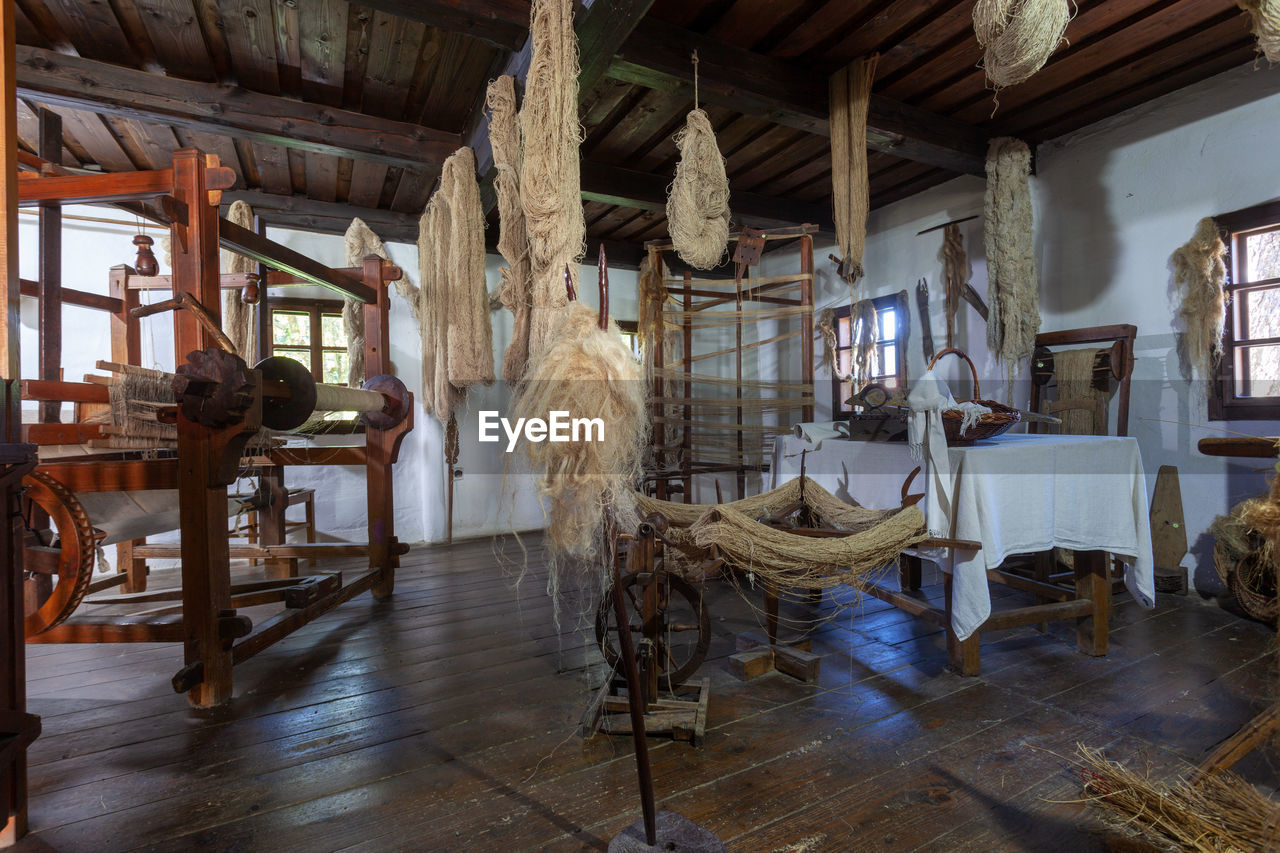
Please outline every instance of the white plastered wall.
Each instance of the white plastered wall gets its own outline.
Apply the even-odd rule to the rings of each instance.
[[[1041,288],[1042,331],[1131,322],[1138,328],[1129,433],[1139,440],[1150,491],[1160,465],[1178,466],[1190,553],[1184,562],[1200,590],[1218,589],[1207,526],[1231,504],[1265,489],[1258,460],[1230,460],[1199,455],[1195,442],[1215,432],[1187,424],[1222,427],[1256,435],[1276,435],[1280,422],[1256,421],[1209,424],[1203,383],[1188,383],[1179,367],[1169,255],[1190,238],[1199,219],[1280,198],[1280,71],[1246,65],[1038,147],[1032,184]],[[912,332],[908,346],[910,377],[918,377],[924,368],[914,290],[918,277],[929,279],[933,341],[939,350],[945,343],[940,261],[941,231],[917,237],[918,231],[949,220],[981,213],[985,182],[976,177],[962,177],[872,213],[865,256],[867,295],[876,296],[906,288],[910,293]],[[986,396],[1006,400],[1002,371],[987,354],[984,322],[964,304],[956,343],[975,359]],[[961,225],[973,269],[972,286],[986,295],[981,218]],[[847,292],[828,262],[819,261],[816,304],[847,303]],[[829,374],[821,372],[816,383],[821,420],[828,416],[831,404]],[[793,257],[769,258],[766,275],[792,267]],[[1026,405],[1026,383],[1014,388],[1015,403]],[[946,367],[947,378],[961,376],[959,364]],[[830,240],[814,253],[825,260]],[[956,389],[969,393],[967,380]]]

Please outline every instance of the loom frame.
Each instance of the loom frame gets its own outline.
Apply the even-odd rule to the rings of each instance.
[[[734,292],[698,289],[692,271],[686,268],[681,279],[667,279],[666,270],[671,267],[666,255],[675,248],[669,240],[646,242],[650,264],[662,281],[667,300],[677,296],[687,319],[696,311],[736,302],[740,313],[744,303],[799,308],[801,378],[794,385],[804,389],[797,401],[808,399],[807,405],[799,406],[804,422],[813,420],[814,400],[813,234],[820,229],[815,225],[805,225],[775,228],[750,235],[769,241],[799,239],[800,269],[796,276],[771,276],[744,290],[742,276],[732,279],[736,285]],[[746,497],[746,473],[768,471],[767,453],[761,452],[759,461],[747,461],[754,453],[744,447],[744,407],[734,407],[736,434],[736,463],[699,461],[694,447],[696,406],[693,401],[693,362],[709,354],[693,355],[694,331],[692,319],[681,323],[682,353],[683,380],[666,380],[657,372],[665,368],[662,341],[646,341],[644,345],[653,347],[655,372],[651,384],[654,448],[666,448],[668,436],[679,441],[680,460],[677,470],[664,471],[654,468],[645,472],[647,481],[654,484],[657,498],[668,499],[672,480],[680,481],[685,503],[693,502],[693,478],[700,474],[735,473],[738,499]],[[736,399],[743,400],[743,330],[746,320],[740,315],[734,325],[736,347],[716,354],[735,354]],[[682,408],[682,424],[667,424],[668,405]],[[797,298],[780,297],[776,291],[798,284]],[[782,344],[789,335],[747,345],[756,348],[770,344]],[[737,243],[744,232],[730,233],[729,244]],[[674,390],[683,385],[680,395],[663,396],[665,391]]]
[[[252,460],[270,494],[283,490],[283,468],[288,465],[360,465],[365,468],[369,518],[369,543],[284,544],[284,501],[273,502],[261,516],[260,545],[232,548],[228,540],[227,486],[235,480],[246,441],[261,419],[262,382],[255,379],[252,404],[240,419],[216,429],[189,420],[177,406],[178,449],[164,458],[140,458],[138,453],[110,452],[48,462],[38,468],[75,492],[178,488],[181,523],[181,589],[148,593],[138,555],[169,556],[163,547],[128,543],[112,585],[124,584],[125,592],[110,603],[170,601],[176,604],[145,616],[66,621],[26,640],[30,642],[182,642],[185,662],[172,681],[196,708],[225,704],[232,696],[232,668],[366,589],[380,599],[391,595],[400,555],[409,549],[394,537],[393,466],[405,435],[413,428],[413,413],[391,429],[366,429],[364,446],[272,450]],[[110,312],[112,356],[118,363],[137,364],[140,359],[139,291],[164,288],[197,300],[215,321],[220,320],[222,287],[243,287],[248,277],[219,274],[219,245],[246,254],[277,270],[267,275],[267,285],[319,284],[362,302],[366,330],[365,361],[370,375],[389,372],[388,283],[401,277],[399,268],[372,255],[355,269],[331,269],[218,216],[219,197],[235,177],[212,156],[191,148],[175,151],[171,170],[77,176],[29,155],[26,164],[42,172],[19,181],[20,203],[70,202],[158,203],[172,231],[172,275],[142,277],[126,266],[112,269],[111,294],[94,306]],[[45,380],[23,384],[28,400],[101,403],[105,389],[98,385]],[[297,562],[301,557],[368,555],[369,569],[345,584],[337,573],[298,579]],[[182,364],[187,353],[215,346],[215,339],[189,311],[173,313],[176,364]],[[39,443],[78,443],[91,432],[81,424],[44,423],[24,427],[24,437]],[[235,556],[259,556],[267,562],[268,581],[232,585],[229,560]],[[236,608],[282,599],[287,608],[256,626]]]

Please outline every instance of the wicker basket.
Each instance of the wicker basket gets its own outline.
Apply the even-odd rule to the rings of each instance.
[[[967,363],[971,371],[973,380],[974,401],[991,409],[991,413],[985,414],[962,435],[960,429],[964,419],[962,413],[957,410],[948,410],[941,413],[948,446],[969,446],[978,440],[991,438],[1002,434],[1020,421],[1020,411],[995,401],[980,399],[980,388],[976,368],[966,353],[957,348],[945,348],[937,353],[929,364],[929,370],[933,368],[942,356],[950,354],[957,355]]]

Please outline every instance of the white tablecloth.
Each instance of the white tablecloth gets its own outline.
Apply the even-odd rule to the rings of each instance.
[[[1125,585],[1143,606],[1154,606],[1153,560],[1145,478],[1136,439],[1129,437],[1034,435],[1006,435],[967,447],[948,448],[955,488],[953,518],[928,518],[931,529],[938,522],[955,538],[981,542],[981,550],[928,550],[920,553],[953,574],[952,627],[961,640],[971,635],[989,616],[992,608],[985,570],[997,568],[1010,554],[1041,552],[1056,546],[1076,550],[1105,550],[1126,560]],[[816,451],[803,439],[788,435],[776,438],[771,469],[774,487],[799,475],[803,450],[807,475],[841,498],[877,508],[898,506],[904,477],[916,466],[905,443],[827,440]],[[925,490],[924,471],[911,486],[914,494]]]

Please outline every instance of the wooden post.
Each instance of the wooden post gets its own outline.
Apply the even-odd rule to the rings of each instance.
[[[4,222],[0,232],[0,348],[0,443],[11,444],[20,441],[21,431],[19,381],[20,283],[18,260],[17,96],[16,91],[15,30],[16,3],[0,2],[0,205]],[[25,715],[25,658],[23,581],[16,483],[0,483],[0,507],[4,528],[0,533],[0,565],[4,566],[0,580],[0,714]],[[0,802],[4,803],[0,820],[0,846],[10,846],[27,832],[27,763],[25,746],[16,745],[0,763]],[[18,732],[2,731],[0,739]]]
[[[814,320],[812,310],[804,312],[801,316],[802,325],[801,342],[802,381],[810,394],[817,394],[814,385]],[[805,233],[801,237],[801,275],[806,276],[801,283],[801,303],[811,309],[813,305],[813,275],[814,271],[812,234]],[[812,404],[802,408],[802,420],[810,423],[814,417],[814,408]]]
[[[289,496],[284,480],[284,467],[276,465],[269,465],[258,469],[259,495],[266,500],[266,505],[257,509],[257,543],[264,546],[286,544],[286,518]],[[269,557],[264,560],[266,578],[285,578],[297,576],[298,561],[296,557]]]
[[[949,665],[962,676],[976,676],[980,674],[980,633],[976,629],[967,639],[961,640],[954,632],[952,616],[953,606],[953,573],[943,571],[945,607],[944,614],[947,652]]]
[[[62,262],[61,206],[57,203],[42,203],[39,207],[38,263],[39,267],[39,377],[44,380],[57,381],[61,379],[62,351]],[[62,123],[59,115],[41,107],[39,111],[39,133],[38,154],[42,158],[60,166],[62,161]],[[60,423],[61,402],[47,401],[39,404],[39,422],[44,423]]]
[[[231,609],[226,482],[221,481],[226,441],[218,432],[187,419],[179,409],[178,419],[179,495],[183,594],[184,660],[188,668],[199,663],[203,677],[188,693],[189,702],[196,707],[209,707],[229,702],[232,692],[232,654],[219,632],[219,617]],[[176,151],[173,158],[174,198],[186,205],[188,223],[172,225],[173,295],[192,295],[218,324],[221,316],[217,204],[212,204],[206,184],[206,156],[193,148]],[[190,311],[173,311],[175,352],[179,365],[191,351],[213,346],[215,340]]]
[[[652,392],[655,402],[652,404],[654,447],[664,447],[667,438],[666,425],[658,420],[665,414],[666,408],[660,400],[664,394],[664,380],[660,373],[665,366],[664,354],[665,322],[660,311],[665,304],[665,297],[659,305],[658,326],[655,339],[647,344],[653,347],[652,360],[654,367],[654,375],[652,381]],[[662,252],[648,247],[648,256],[654,272],[662,286],[660,293],[665,294],[665,271]],[[656,496],[663,500],[668,499],[668,482],[664,475],[656,479]],[[660,476],[664,473],[660,468],[658,472]]]
[[[369,568],[381,570],[381,576],[371,589],[375,598],[382,599],[391,595],[394,588],[394,577],[398,559],[392,552],[391,546],[394,536],[392,461],[396,454],[397,436],[403,433],[398,429],[384,430],[366,428],[366,478],[369,538]],[[371,255],[363,259],[363,282],[377,292],[375,301],[363,305],[365,332],[365,377],[370,378],[389,372],[389,352],[388,289],[383,279],[381,258]]]
[[[109,295],[121,301],[122,311],[111,314],[110,325],[110,336],[112,360],[117,363],[137,365],[141,362],[140,320],[132,315],[130,311],[140,306],[140,291],[128,288],[128,278],[137,273],[126,264],[111,267],[109,282]]]
[[[1105,656],[1108,651],[1108,626],[1111,603],[1111,584],[1108,572],[1108,558],[1105,551],[1074,551],[1074,572],[1077,598],[1088,598],[1094,603],[1091,614],[1077,618],[1077,647],[1083,653],[1095,656]]]
[[[692,282],[692,271],[686,270],[683,277],[683,308],[685,315],[683,326],[683,371],[686,377],[684,384],[684,392],[686,403],[683,409],[683,417],[684,421],[682,447],[683,447],[684,491],[683,502],[687,504],[693,503],[692,445],[693,413],[691,402],[693,395],[693,385],[690,375],[692,371],[692,323],[690,316],[693,309]]]

